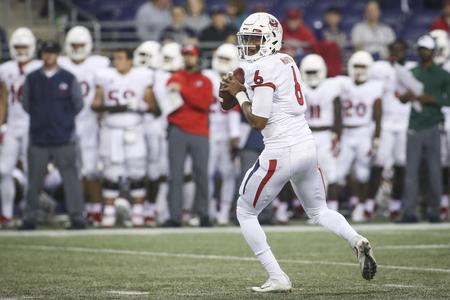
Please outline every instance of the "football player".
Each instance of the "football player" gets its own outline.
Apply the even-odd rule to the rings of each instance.
[[[163,130],[162,118],[152,113],[149,112],[144,115],[144,123],[147,147],[147,180],[146,184],[147,198],[144,204],[144,219],[145,225],[150,226],[156,225],[156,209],[155,207],[156,197],[158,193],[161,173],[159,163],[161,148],[161,142],[164,135]],[[134,52],[134,66],[139,66],[148,68],[152,73],[153,79],[153,83],[155,86],[155,81],[160,79],[155,75],[161,64],[161,46],[158,42],[152,41],[146,41],[136,48]]]
[[[214,52],[212,60],[212,70],[206,70],[202,73],[207,76],[213,84],[215,102],[211,106],[211,111],[209,115],[209,128],[210,132],[209,139],[210,144],[209,169],[209,199],[213,201],[214,185],[214,180],[216,172],[220,173],[222,181],[220,192],[220,208],[216,216],[216,220],[219,225],[227,225],[229,222],[229,214],[235,191],[236,171],[233,160],[233,149],[237,149],[239,145],[240,113],[236,110],[225,111],[221,109],[219,101],[219,87],[221,78],[229,72],[233,72],[238,67],[239,63],[238,54],[236,46],[231,44],[223,44]],[[212,202],[210,208],[216,207],[215,202]]]
[[[76,122],[76,131],[78,138],[79,147],[81,152],[81,171],[83,186],[87,196],[86,207],[88,220],[95,226],[101,225],[102,207],[101,184],[99,175],[98,162],[98,137],[99,127],[97,114],[92,110],[91,105],[94,98],[96,89],[94,79],[94,75],[97,70],[107,68],[111,62],[107,57],[96,55],[91,55],[93,44],[92,37],[88,29],[82,26],[75,26],[68,31],[65,41],[65,51],[67,56],[63,56],[58,59],[58,64],[75,75],[81,86],[84,100],[84,106],[82,111],[77,115]]]
[[[338,152],[338,144],[340,139],[342,127],[341,107],[341,103],[339,99],[340,89],[340,82],[334,78],[326,79],[327,69],[325,62],[322,57],[316,54],[309,54],[302,59],[300,66],[301,75],[304,82],[303,91],[305,96],[308,101],[308,109],[306,113],[307,120],[317,145],[318,162],[324,173],[328,187],[328,207],[334,210],[338,210],[338,201],[337,170],[336,159]]]
[[[100,134],[100,145],[99,154],[103,164],[103,186],[104,208],[102,222],[102,226],[107,227],[113,226],[116,220],[114,201],[119,195],[119,181],[123,176],[129,181],[130,193],[133,201],[132,214],[132,224],[136,227],[144,226],[143,205],[145,196],[146,154],[146,148],[143,119],[143,112],[148,110],[152,111],[156,109],[152,90],[153,78],[151,71],[143,67],[133,67],[133,52],[128,49],[116,49],[113,54],[113,67],[101,70],[96,75],[96,92],[92,107],[93,111],[104,112]]]
[[[15,30],[12,34],[9,42],[10,54],[13,59],[0,65],[0,127],[7,119],[7,129],[3,139],[3,146],[0,153],[0,197],[2,205],[2,214],[0,217],[0,223],[9,223],[13,216],[13,210],[15,194],[15,187],[13,177],[13,172],[19,160],[22,162],[22,168],[26,171],[27,167],[26,156],[26,151],[28,143],[29,117],[22,107],[21,98],[25,78],[27,74],[41,67],[43,63],[33,59],[35,53],[36,43],[35,37],[31,30],[24,27]]]
[[[341,85],[341,92],[340,97],[342,105],[342,116],[343,130],[341,140],[341,150],[338,159],[337,181],[343,185],[353,166],[357,184],[357,197],[364,203],[359,203],[355,208],[352,215],[354,221],[365,221],[364,212],[373,213],[375,206],[374,202],[366,201],[371,162],[379,146],[379,140],[381,128],[381,119],[382,107],[381,98],[384,91],[384,87],[381,81],[370,79],[370,69],[373,64],[373,58],[368,52],[362,51],[357,51],[350,58],[348,62],[348,70],[349,76],[344,76],[340,77]]]
[[[237,35],[240,55],[245,76],[245,85],[241,84],[233,75],[226,76],[221,83],[221,89],[237,99],[244,115],[252,127],[262,131],[265,148],[252,168],[248,170],[240,187],[240,195],[237,205],[237,217],[243,234],[247,242],[267,272],[269,277],[262,286],[251,288],[256,292],[265,292],[288,291],[292,286],[290,281],[277,262],[267,242],[265,234],[258,221],[258,215],[274,198],[285,184],[290,181],[307,214],[313,221],[325,227],[346,240],[355,251],[359,260],[363,277],[368,280],[372,279],[376,271],[376,265],[369,241],[360,235],[352,228],[341,214],[327,207],[324,182],[317,164],[317,155],[315,142],[305,118],[307,107],[302,88],[300,72],[293,58],[288,55],[279,52],[282,42],[282,26],[275,17],[266,13],[254,13],[245,19]]]

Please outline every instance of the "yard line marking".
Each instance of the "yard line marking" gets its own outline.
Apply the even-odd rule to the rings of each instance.
[[[133,255],[151,256],[160,257],[170,257],[195,259],[216,260],[248,261],[259,261],[255,258],[249,257],[214,255],[195,254],[183,253],[158,252],[129,250],[124,250],[105,248],[95,248],[73,247],[47,246],[41,245],[0,245],[3,247],[24,249],[41,250],[77,252],[98,253]],[[379,268],[386,269],[412,271],[419,271],[439,273],[450,273],[450,269],[437,268],[419,267],[384,265],[379,265]],[[312,264],[357,267],[357,263],[322,261],[299,260],[291,259],[279,259],[278,262],[298,264]]]
[[[49,230],[25,231],[0,231],[0,237],[22,237],[33,236],[38,237],[42,236],[51,237],[82,236],[95,236],[100,235],[104,236],[109,235],[113,236],[118,235],[152,235],[175,234],[215,234],[219,233],[234,234],[241,234],[240,227],[233,227],[193,228],[186,227],[182,228],[152,228],[126,229],[122,228],[104,229],[91,229],[83,231]],[[427,223],[420,223],[416,224],[360,224],[352,225],[356,231],[376,232],[380,231],[384,233],[393,232],[393,233],[405,231],[430,230],[450,230],[450,224],[450,223],[431,224]],[[329,232],[324,228],[317,225],[294,225],[290,226],[263,226],[266,233],[278,233]]]
[[[419,288],[419,286],[411,285],[395,284],[382,284],[381,286],[389,287],[400,288]],[[422,288],[421,286],[420,288]]]
[[[391,250],[402,250],[407,249],[405,250],[414,249],[449,249],[450,251],[450,244],[422,244],[420,245],[393,245],[379,246],[374,249],[378,250],[382,250],[386,249]]]
[[[116,290],[118,291],[112,290],[110,291],[106,291],[107,293],[121,295],[128,295],[132,296],[139,295],[148,295],[149,293],[149,292],[131,291],[124,291]]]

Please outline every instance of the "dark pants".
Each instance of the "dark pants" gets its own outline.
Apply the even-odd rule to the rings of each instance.
[[[193,173],[195,185],[195,200],[194,204],[195,212],[202,218],[209,217],[208,184],[208,169],[209,147],[209,141],[208,136],[193,134],[183,131],[174,125],[170,125],[168,131],[169,168],[169,178],[168,205],[171,220],[181,222],[182,216],[182,202],[183,200],[182,193],[184,182],[184,171],[185,161],[188,154],[192,157],[193,165]]]
[[[72,221],[83,221],[83,217],[84,203],[82,190],[77,163],[76,144],[68,144],[66,145],[45,147],[30,145],[28,151],[28,188],[26,200],[26,205],[24,217],[24,221],[31,223],[35,223],[39,197],[47,171],[47,165],[51,159],[53,160],[62,177],[64,189],[66,205],[69,215]]]
[[[442,192],[441,154],[440,133],[438,126],[427,129],[418,131],[409,130],[407,138],[407,151],[406,172],[403,199],[403,213],[405,218],[415,217],[416,213],[417,201],[419,183],[420,167],[423,160],[427,168],[428,186],[429,218],[438,218],[439,214],[440,200]]]

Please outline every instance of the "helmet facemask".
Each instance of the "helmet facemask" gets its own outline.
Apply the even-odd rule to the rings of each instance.
[[[71,43],[70,45],[70,49],[71,49],[69,53],[70,58],[76,61],[80,61],[86,59],[87,57],[90,53],[87,48],[85,43]]]
[[[352,67],[351,76],[354,80],[355,82],[362,83],[368,80],[369,76],[369,69],[367,65],[359,64],[354,64]]]
[[[20,63],[24,63],[30,60],[30,58],[34,55],[30,53],[30,47],[27,45],[20,45],[18,44],[13,46],[14,50],[14,58]]]
[[[266,43],[268,39],[266,36],[260,33],[243,33],[239,32],[237,35],[238,42],[238,46],[239,58],[243,60],[251,61],[255,61],[261,57],[271,54],[267,48]]]

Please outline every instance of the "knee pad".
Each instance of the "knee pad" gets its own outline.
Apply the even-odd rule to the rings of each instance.
[[[109,180],[110,179],[104,179],[102,183],[102,193],[103,197],[108,198],[117,198],[119,195],[119,186],[118,182]]]
[[[145,191],[146,183],[144,178],[140,178],[138,179],[130,179],[129,181],[130,193],[133,198],[142,197],[146,196],[145,195]]]

